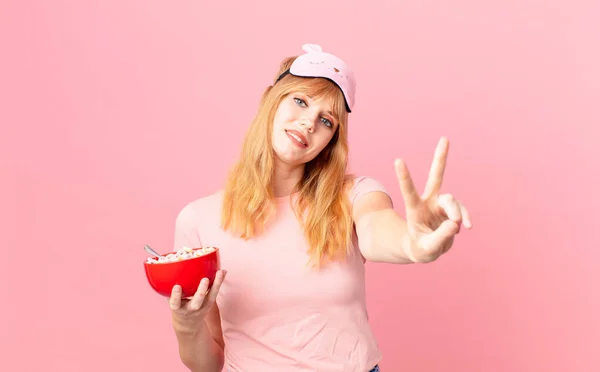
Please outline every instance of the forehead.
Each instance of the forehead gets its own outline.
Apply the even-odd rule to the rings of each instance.
[[[336,119],[341,119],[345,113],[345,102],[343,94],[336,85],[327,79],[319,78],[296,78],[292,76],[290,79],[294,79],[293,83],[294,87],[289,91],[302,94],[308,99],[311,105],[317,105],[322,110],[331,112]]]
[[[318,106],[323,110],[329,111],[329,113],[333,114],[333,98],[325,95],[317,96],[309,94],[305,94],[309,99],[311,104],[313,105],[317,105]]]

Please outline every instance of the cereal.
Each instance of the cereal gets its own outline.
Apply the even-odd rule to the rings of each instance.
[[[187,247],[181,247],[177,252],[169,254],[160,258],[152,257],[147,257],[147,263],[151,264],[158,263],[167,263],[181,261],[187,259],[199,257],[215,251],[216,249],[213,247],[205,247],[196,249],[192,249]]]

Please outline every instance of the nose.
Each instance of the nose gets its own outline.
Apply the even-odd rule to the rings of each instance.
[[[314,128],[315,126],[314,121],[307,117],[303,117],[305,118],[302,118],[301,122],[300,122],[302,126],[306,127],[306,128],[309,133],[313,133],[314,132]]]

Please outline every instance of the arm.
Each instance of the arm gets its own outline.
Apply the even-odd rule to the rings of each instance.
[[[224,365],[224,342],[222,333],[219,309],[215,302],[198,328],[190,329],[175,322],[173,324],[179,348],[179,354],[183,364],[193,372],[221,372]]]
[[[198,289],[191,299],[181,299],[181,289],[174,287],[169,301],[172,312],[172,323],[177,339],[180,358],[183,364],[193,372],[221,372],[224,365],[224,342],[221,324],[220,312],[216,301],[218,293],[226,275],[225,270],[218,270],[215,277],[212,287],[208,290],[209,281],[205,277],[200,283]],[[174,248],[178,249],[183,246],[202,246],[200,235],[196,227],[199,213],[198,205],[188,204],[181,210],[176,219],[175,230],[175,239]]]
[[[353,204],[353,216],[362,254],[367,260],[390,263],[422,263],[434,261],[452,247],[455,235],[459,233],[461,224],[470,229],[472,225],[470,216],[465,206],[450,194],[439,194],[448,151],[448,141],[443,137],[438,145],[424,192],[420,195],[415,188],[411,177],[404,161],[398,160],[395,163],[396,172],[406,208],[406,221],[394,211],[391,199],[385,193],[372,188],[360,192]]]
[[[411,250],[411,240],[408,231],[406,221],[395,212],[390,199],[386,194],[380,191],[374,191],[363,195],[356,200],[353,209],[353,216],[362,255],[369,261],[399,264],[406,264],[418,262]]]

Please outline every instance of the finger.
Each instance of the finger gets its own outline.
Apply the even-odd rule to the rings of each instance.
[[[462,222],[462,215],[460,205],[458,201],[450,194],[443,194],[438,196],[438,204],[442,209],[448,218],[453,221],[457,223],[459,227]]]
[[[459,229],[459,225],[455,222],[451,220],[445,220],[437,229],[425,237],[424,236],[422,246],[425,251],[431,254],[438,252],[442,253],[448,250],[453,241],[454,236],[455,236]]]
[[[180,286],[179,285],[175,285],[172,289],[171,295],[169,299],[169,304],[172,311],[178,310],[181,306],[181,297],[182,291]]]
[[[448,252],[450,250],[454,240],[454,237],[453,237],[446,241],[446,242],[443,249],[442,254],[444,254]]]
[[[218,293],[225,278],[226,274],[226,272],[222,270],[218,270],[220,271],[217,271],[215,279],[209,293],[207,301],[210,304],[214,303],[216,300]]]
[[[461,213],[463,220],[463,225],[467,228],[469,229],[472,228],[472,224],[471,217],[468,211],[465,206],[461,203],[459,202]]]
[[[206,296],[208,290],[209,280],[208,278],[203,278],[200,282],[197,290],[190,301],[189,306],[190,310],[199,310],[203,303]]]
[[[420,203],[421,199],[415,187],[407,167],[403,160],[397,159],[395,162],[395,167],[396,173],[402,194],[407,208],[414,208]]]
[[[423,195],[425,199],[426,199],[438,193],[441,187],[446,164],[449,145],[449,141],[443,136],[438,143],[435,152],[433,161],[430,170],[428,178]]]

